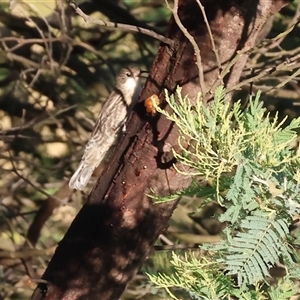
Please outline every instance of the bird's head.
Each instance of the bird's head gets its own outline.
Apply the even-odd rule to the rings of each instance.
[[[127,67],[122,69],[118,75],[116,81],[116,86],[121,92],[134,91],[137,85],[138,80],[141,74],[141,73],[140,69],[134,66],[129,66]]]

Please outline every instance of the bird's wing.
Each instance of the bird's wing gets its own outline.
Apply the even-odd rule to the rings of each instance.
[[[107,100],[103,106],[97,119],[96,120],[95,125],[91,134],[91,138],[92,137],[98,132],[110,132],[114,126],[116,122],[118,115],[119,102],[123,101],[122,100],[122,97],[120,93],[116,91],[113,91],[109,96]]]

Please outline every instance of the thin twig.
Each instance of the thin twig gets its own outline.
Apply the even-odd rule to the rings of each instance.
[[[279,84],[273,87],[267,91],[267,93],[271,92],[273,90],[278,90],[284,86],[295,78],[300,74],[300,69],[297,70],[297,71],[287,78],[279,83]],[[281,79],[283,79],[282,77]]]
[[[28,39],[16,37],[4,37],[0,38],[0,42],[5,43],[3,42],[15,41],[16,43],[17,44],[9,48],[7,46],[6,49],[7,51],[12,52],[16,51],[18,48],[22,47],[26,44],[44,44],[47,42],[51,43],[56,42],[65,42],[66,40],[70,42],[71,41],[72,41],[70,37],[68,37],[64,36],[64,37],[57,38],[55,37],[40,39],[36,38]]]
[[[294,65],[296,65],[297,60],[300,59],[300,54],[299,54],[288,60],[289,61],[286,60],[276,66],[268,68],[259,72],[258,74],[252,77],[240,82],[237,84],[233,86],[228,88],[227,91],[229,93],[240,88],[241,87],[254,81],[265,77],[265,75],[271,74],[277,71],[289,68],[290,67],[294,67]]]
[[[262,42],[253,49],[252,48],[252,52],[257,53],[251,58],[251,62],[256,63],[254,62],[260,61],[262,56],[265,57],[273,57],[277,59],[277,58],[282,57],[286,55],[292,55],[295,50],[297,51],[297,47],[296,49],[287,50],[281,49],[280,45],[282,41],[286,38],[289,33],[294,30],[295,27],[299,24],[300,20],[299,21],[300,13],[300,2],[299,4],[292,20],[288,23],[287,28],[287,29],[271,39],[266,40]],[[281,50],[277,52],[272,51],[269,51],[275,49],[276,47],[280,49]]]
[[[275,48],[275,47],[279,47],[279,46],[281,43],[291,31],[292,31],[299,25],[300,21],[299,19],[300,15],[300,3],[299,3],[295,14],[293,18],[289,23],[286,30],[283,32],[279,34],[274,38],[272,39],[272,43],[267,47],[263,48],[266,50],[264,51],[268,51]]]
[[[56,248],[56,245],[49,248],[43,249],[25,249],[18,251],[14,251],[8,250],[10,251],[5,251],[5,250],[0,252],[0,258],[22,259],[34,257],[39,257],[44,255],[47,256],[53,255],[54,252]]]
[[[39,124],[40,126],[44,124],[47,124],[47,119],[44,118],[40,120],[37,119],[29,121],[28,123],[17,127],[7,128],[9,129],[0,130],[0,134],[6,135],[8,133],[24,130],[24,129],[29,128],[35,125],[35,126]],[[75,105],[72,105],[60,110],[53,114],[53,117],[56,117],[63,113],[68,111],[76,107],[77,105],[78,104],[73,104]]]
[[[27,183],[35,189],[35,190],[44,195],[48,198],[51,198],[57,201],[63,205],[67,204],[68,200],[69,199],[62,200],[52,195],[51,195],[38,187],[29,180],[19,173],[15,166],[13,159],[13,158],[10,151],[9,150],[10,160],[13,168],[12,170],[15,174],[25,182]]]
[[[55,66],[54,60],[53,57],[53,43],[47,43],[45,42],[44,44],[48,59],[49,59],[49,63],[51,71],[54,72]],[[29,4],[29,7],[39,15],[39,16],[44,22],[48,30],[47,34],[52,38],[51,27],[46,19],[40,12],[36,7],[35,5],[31,4]],[[33,21],[30,17],[27,17],[28,19],[34,23],[34,25],[36,29],[39,33],[42,39],[44,40],[46,37],[43,31],[39,28],[38,24],[34,22]]]
[[[204,21],[206,25],[209,35],[212,45],[212,49],[215,54],[216,60],[219,70],[223,69],[222,68],[219,56],[215,43],[213,35],[207,18],[204,6],[202,4],[200,1],[201,0],[196,0],[197,3],[202,13]],[[220,78],[223,84],[223,78],[220,77]]]
[[[200,84],[200,88],[203,95],[207,91],[204,79],[204,72],[203,72],[201,56],[200,50],[194,38],[187,30],[182,23],[179,17],[178,12],[178,0],[174,0],[174,5],[172,10],[167,1],[166,2],[167,7],[171,10],[175,21],[177,25],[187,39],[189,40],[193,47],[195,54],[197,62],[199,80]]]
[[[0,51],[0,54],[5,55],[6,55],[7,58],[12,61],[16,61],[21,63],[25,66],[35,68],[33,69],[37,69],[41,68],[41,64],[35,62],[22,56],[18,55],[14,53],[6,53],[2,51]],[[50,69],[48,65],[44,66],[45,69]]]
[[[99,20],[91,17],[85,14],[74,2],[70,1],[69,4],[75,11],[78,15],[82,17],[86,23],[90,23],[98,25],[108,30],[112,30],[119,29],[119,30],[137,32],[147,35],[162,42],[163,43],[168,45],[173,48],[175,44],[174,41],[159,34],[151,30],[139,27],[140,26],[131,25],[120,23],[105,21]]]

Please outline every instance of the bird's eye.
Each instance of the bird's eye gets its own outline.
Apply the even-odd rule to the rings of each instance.
[[[131,77],[131,73],[130,72],[126,72],[126,76],[129,77]]]

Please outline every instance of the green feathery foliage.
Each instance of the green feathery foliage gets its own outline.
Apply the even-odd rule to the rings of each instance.
[[[148,275],[152,282],[167,289],[170,295],[169,287],[181,287],[187,290],[195,299],[196,296],[206,300],[217,299],[222,299],[233,286],[233,281],[227,276],[226,276],[219,270],[217,262],[213,262],[203,257],[201,258],[198,257],[192,252],[185,254],[184,258],[181,258],[173,252],[171,262],[173,273],[169,275],[161,273],[154,275],[148,274]]]
[[[170,275],[162,274],[149,275],[152,281],[165,288],[173,286],[180,287],[195,294],[193,298],[210,299],[224,299],[233,296],[243,299],[264,299],[287,299],[294,294],[292,279],[300,276],[295,271],[299,271],[300,265],[293,260],[295,256],[292,249],[293,239],[288,232],[292,221],[300,212],[299,184],[300,180],[299,166],[300,162],[300,151],[291,149],[297,138],[296,131],[300,125],[300,118],[293,119],[288,126],[282,127],[286,120],[279,122],[276,114],[272,120],[260,101],[261,93],[250,99],[250,106],[242,112],[240,101],[232,105],[224,101],[225,93],[223,86],[216,89],[214,100],[208,107],[203,104],[200,93],[194,100],[181,96],[181,88],[177,89],[176,96],[166,94],[166,99],[173,111],[169,113],[156,106],[157,111],[173,121],[178,127],[180,134],[178,141],[181,151],[173,153],[180,163],[176,170],[189,176],[203,175],[210,184],[207,191],[194,180],[193,185],[188,189],[177,194],[207,194],[210,200],[213,196],[226,210],[218,219],[226,224],[222,240],[219,244],[206,245],[202,247],[209,254],[207,258],[196,259],[192,254],[187,255],[183,260],[174,254],[171,263],[174,268],[174,273]],[[285,264],[287,274],[284,280],[279,280],[276,287],[268,285],[269,271],[279,260]],[[159,201],[171,201],[173,197],[167,199],[155,198]]]

